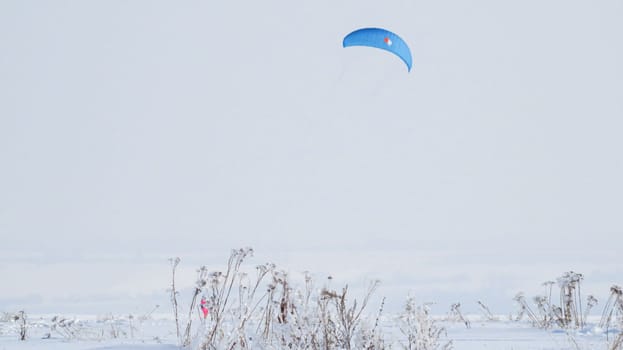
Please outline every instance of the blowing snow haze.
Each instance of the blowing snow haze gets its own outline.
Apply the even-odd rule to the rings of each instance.
[[[233,247],[252,246],[257,252],[252,264],[273,261],[293,274],[306,270],[356,286],[376,277],[384,281],[377,295],[387,295],[399,305],[410,291],[420,299],[436,301],[443,312],[451,302],[462,301],[466,312],[478,310],[474,300],[485,300],[496,313],[514,309],[512,298],[517,291],[540,292],[540,284],[570,270],[585,273],[585,290],[598,296],[623,277],[620,255],[623,229],[623,88],[622,1],[443,1],[251,1],[243,3],[191,1],[49,1],[0,1],[0,282],[0,310],[83,310],[127,310],[127,304],[149,310],[156,299],[167,306],[168,257],[182,257],[181,285],[191,286],[198,265],[220,266]],[[400,33],[413,52],[413,69],[408,74],[402,61],[387,52],[360,47],[342,48],[343,36],[360,27],[382,27]]]

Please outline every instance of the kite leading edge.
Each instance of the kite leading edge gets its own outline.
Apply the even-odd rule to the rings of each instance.
[[[382,49],[390,52],[399,57],[406,65],[409,72],[412,67],[412,57],[411,52],[407,44],[401,37],[394,33],[385,29],[379,28],[363,28],[354,31],[344,37],[343,42],[343,47],[358,46],[364,46]]]

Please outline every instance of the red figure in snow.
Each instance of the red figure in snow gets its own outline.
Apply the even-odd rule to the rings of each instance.
[[[203,314],[204,319],[207,318],[208,312],[207,301],[205,297],[206,296],[202,296],[200,303],[200,308]]]

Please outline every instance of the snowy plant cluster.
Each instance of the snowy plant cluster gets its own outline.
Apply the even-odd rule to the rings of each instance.
[[[101,341],[117,339],[121,340],[144,339],[143,326],[146,322],[152,323],[151,313],[137,316],[131,314],[123,316],[113,315],[101,315],[85,319],[77,317],[49,316],[37,316],[29,317],[23,310],[16,313],[1,313],[0,318],[0,336],[11,336],[23,341],[31,339],[60,339],[66,341]]]
[[[602,306],[594,295],[586,294],[582,288],[583,275],[570,271],[556,279],[544,283],[545,293],[529,299],[521,292],[514,299],[521,309],[506,320],[495,314],[482,302],[477,301],[483,316],[463,314],[461,303],[452,303],[447,314],[432,317],[430,304],[418,304],[414,298],[408,297],[403,308],[398,314],[385,314],[385,299],[373,298],[380,281],[371,281],[363,291],[352,291],[348,285],[337,285],[332,277],[318,281],[308,272],[293,277],[270,262],[254,266],[246,264],[254,252],[251,248],[233,250],[222,270],[212,270],[204,266],[198,268],[194,287],[181,293],[176,284],[176,272],[181,262],[179,258],[170,259],[171,276],[169,293],[173,312],[158,319],[153,317],[158,306],[143,315],[106,315],[78,317],[46,315],[31,315],[21,311],[0,314],[0,349],[6,344],[24,344],[23,339],[42,345],[56,344],[75,345],[90,343],[94,349],[106,344],[152,344],[156,349],[223,350],[301,349],[336,350],[365,349],[369,350],[394,349],[422,350],[479,349],[488,342],[498,348],[530,349],[623,350],[623,289],[615,284],[611,287],[609,296]]]
[[[20,312],[14,313],[3,312],[0,316],[0,335],[3,335],[5,333],[17,333],[20,340],[25,340],[27,336],[27,331],[28,327],[27,316],[24,311],[18,311]]]
[[[233,250],[227,263],[225,271],[208,271],[206,267],[198,268],[197,280],[186,311],[180,310],[179,294],[175,284],[175,273],[180,258],[171,259],[172,272],[171,297],[179,342],[183,348],[207,350],[234,349],[397,349],[421,350],[450,349],[453,343],[443,340],[446,332],[432,320],[427,306],[418,306],[412,298],[406,302],[404,314],[392,320],[406,337],[404,342],[387,341],[381,325],[384,301],[376,312],[367,313],[370,299],[378,286],[378,281],[371,282],[361,299],[353,298],[347,285],[339,289],[329,288],[331,278],[318,288],[310,274],[305,273],[303,286],[294,286],[288,274],[271,263],[256,266],[254,273],[242,272],[241,267],[246,258],[254,254],[251,248]],[[198,303],[200,299],[207,300],[208,315],[202,318]]]
[[[535,327],[543,329],[559,328],[566,331],[575,347],[580,349],[571,331],[602,333],[608,336],[608,350],[618,350],[623,349],[623,290],[619,285],[613,285],[610,289],[610,295],[604,306],[598,323],[589,328],[588,319],[591,310],[598,304],[598,300],[592,295],[587,295],[583,303],[581,291],[582,274],[570,271],[565,273],[554,281],[549,281],[542,283],[547,289],[547,294],[533,297],[532,307],[522,292],[518,293],[514,299],[520,305],[520,310],[515,320],[519,322],[525,315]],[[609,334],[615,334],[612,339]]]
[[[430,311],[429,304],[418,305],[414,298],[408,298],[405,308],[405,312],[399,318],[399,327],[402,334],[406,336],[406,341],[401,342],[402,347],[409,350],[426,349],[452,349],[452,341],[445,341],[442,345],[442,333],[446,331],[444,328],[437,326],[437,322],[430,316]],[[462,314],[460,317],[463,318]]]

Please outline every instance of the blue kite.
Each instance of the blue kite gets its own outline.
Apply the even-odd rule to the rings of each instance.
[[[410,49],[404,40],[396,34],[385,29],[379,28],[363,28],[354,31],[344,37],[343,42],[343,47],[358,46],[364,46],[378,48],[391,52],[400,58],[407,66],[409,72],[412,67],[412,57]]]

